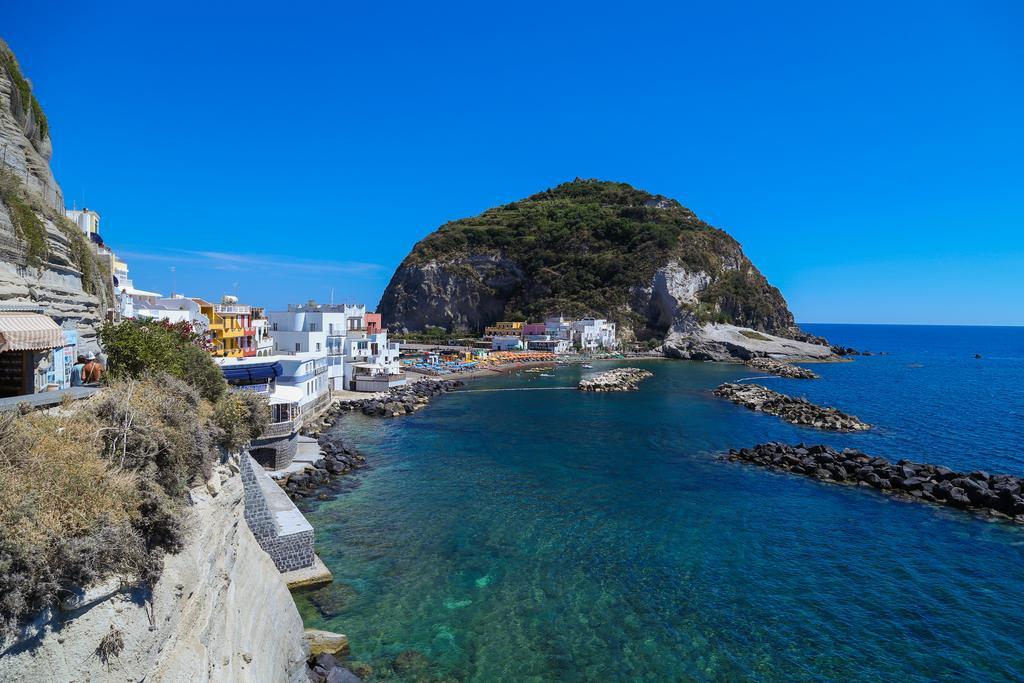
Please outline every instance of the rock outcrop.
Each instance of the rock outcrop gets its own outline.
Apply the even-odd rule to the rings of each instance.
[[[22,229],[18,228],[9,202],[0,200],[0,301],[7,303],[35,303],[59,324],[70,323],[78,328],[80,350],[99,350],[95,342],[96,332],[113,297],[109,276],[97,262],[83,235],[64,218],[63,196],[49,166],[53,150],[48,125],[10,49],[0,40],[0,180],[7,193],[15,193],[40,226],[38,240],[33,246]]]
[[[440,394],[452,392],[465,384],[460,380],[436,379],[425,379],[398,387],[394,387],[379,396],[338,402],[335,412],[348,411],[360,411],[365,415],[377,417],[397,417],[412,413],[427,406],[432,399]]]
[[[756,357],[747,361],[746,365],[757,370],[778,376],[797,379],[817,379],[819,376],[809,369],[771,358],[765,357]]]
[[[501,319],[539,319],[552,314],[571,316],[595,315],[616,321],[621,340],[664,340],[667,355],[699,359],[729,359],[778,354],[787,357],[829,357],[829,346],[794,340],[801,334],[783,298],[742,252],[740,245],[726,233],[707,224],[675,200],[618,183],[577,179],[531,197],[444,225],[417,244],[396,270],[378,305],[386,325],[394,329],[416,331],[432,326],[475,333]]]
[[[794,397],[779,393],[762,386],[754,384],[725,383],[716,388],[713,393],[749,409],[780,417],[793,424],[828,430],[843,431],[862,431],[871,427],[857,418],[831,407],[818,406],[801,397]]]
[[[585,392],[621,392],[637,390],[641,381],[652,376],[651,372],[637,368],[618,368],[599,373],[582,378],[578,384],[578,389]]]
[[[948,505],[980,512],[1024,524],[1024,497],[1022,491],[1024,480],[1012,475],[991,475],[985,471],[957,472],[943,466],[918,463],[903,459],[893,463],[883,458],[869,456],[856,449],[837,450],[829,446],[819,445],[811,446],[768,443],[729,452],[727,459],[807,476],[826,482],[868,486],[906,499]]]
[[[260,548],[244,520],[241,478],[236,475],[224,481],[217,497],[211,497],[204,487],[193,490],[192,536],[183,551],[166,558],[163,572],[150,597],[142,587],[128,588],[58,616],[31,638],[0,650],[0,680],[101,681],[143,680],[157,682],[198,681],[306,681],[306,654],[301,617],[272,559]],[[114,629],[119,635],[123,647],[104,664],[96,652],[99,642]]]

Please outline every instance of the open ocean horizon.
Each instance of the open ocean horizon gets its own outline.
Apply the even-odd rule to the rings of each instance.
[[[346,491],[333,500],[301,504],[316,532],[317,550],[335,576],[332,585],[295,594],[306,625],[348,634],[354,660],[370,666],[372,680],[547,681],[735,681],[1020,680],[1024,664],[1024,625],[1019,616],[1024,597],[1024,529],[946,508],[903,502],[868,489],[838,486],[721,460],[723,452],[771,440],[858,448],[871,455],[1024,476],[1024,327],[803,324],[804,330],[871,353],[848,362],[813,364],[820,380],[759,379],[764,385],[851,413],[875,426],[866,433],[830,433],[799,427],[714,397],[710,391],[723,382],[760,375],[743,365],[678,361],[596,362],[594,370],[559,366],[549,378],[530,373],[475,380],[411,416],[389,420],[347,415],[336,428],[367,456],[369,469],[341,480]],[[580,376],[616,365],[641,365],[655,373],[632,394],[585,394],[574,389]]]

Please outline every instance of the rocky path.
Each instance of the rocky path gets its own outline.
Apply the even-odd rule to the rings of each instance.
[[[713,393],[752,410],[763,412],[780,417],[793,424],[837,431],[861,431],[870,429],[870,425],[835,408],[818,406],[803,398],[794,397],[779,393],[760,385],[750,384],[725,383],[716,388]]]
[[[827,482],[867,486],[908,499],[970,509],[1024,524],[1024,498],[1021,494],[1024,480],[1012,475],[991,475],[985,471],[957,472],[946,467],[903,460],[893,463],[883,458],[869,456],[858,450],[846,449],[840,451],[828,446],[787,445],[778,443],[768,443],[729,452],[727,459],[806,476]]]

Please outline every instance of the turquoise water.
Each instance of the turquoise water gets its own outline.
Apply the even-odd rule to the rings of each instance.
[[[308,625],[344,632],[351,638],[353,659],[371,664],[376,679],[497,681],[850,680],[1020,680],[1024,661],[1024,530],[925,505],[898,502],[871,491],[833,486],[716,460],[721,451],[774,439],[859,447],[872,454],[1024,475],[1024,328],[888,328],[864,326],[806,326],[843,344],[892,352],[842,364],[816,365],[821,381],[766,379],[765,384],[849,411],[879,426],[868,434],[840,435],[799,428],[717,399],[708,392],[720,383],[754,375],[746,368],[724,364],[656,361],[644,364],[656,374],[634,394],[590,395],[569,389],[586,370],[560,367],[550,379],[528,374],[477,381],[408,418],[383,420],[352,416],[343,424],[350,440],[366,452],[371,468],[357,476],[360,485],[329,502],[313,504],[307,515],[316,528],[319,553],[335,575],[335,584],[317,594],[322,614],[305,594],[296,597]],[[417,666],[392,667],[393,658],[411,649],[423,655]]]

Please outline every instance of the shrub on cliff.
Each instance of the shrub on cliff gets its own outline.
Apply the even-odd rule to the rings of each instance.
[[[237,392],[230,392],[216,403],[211,421],[219,428],[217,443],[230,452],[235,452],[260,435],[271,421],[271,411],[267,399],[262,395],[247,390]]]
[[[46,228],[26,197],[21,180],[7,169],[0,169],[0,200],[6,208],[16,236],[24,242],[26,247],[27,265],[34,267],[40,267],[49,255],[49,246]]]
[[[135,526],[140,519],[138,476],[111,464],[103,458],[101,436],[103,423],[86,414],[72,418],[33,414],[15,417],[8,413],[0,416],[0,635],[12,629],[19,620],[58,600],[61,587],[80,585],[112,572],[137,573],[146,563],[146,543]]]
[[[105,426],[101,435],[102,452],[111,463],[158,484],[168,496],[180,497],[194,481],[207,478],[218,455],[207,421],[212,410],[194,387],[176,378],[165,375],[158,378],[142,380],[116,379],[109,382],[107,388],[88,403],[87,410]]]
[[[102,327],[99,334],[101,343],[107,355],[109,376],[113,378],[138,378],[168,374],[182,380],[197,389],[203,398],[213,402],[225,394],[227,386],[220,369],[208,354],[204,337],[196,332],[189,322],[171,323],[167,321],[126,320],[119,323],[108,323]]]

